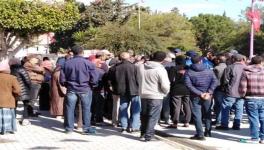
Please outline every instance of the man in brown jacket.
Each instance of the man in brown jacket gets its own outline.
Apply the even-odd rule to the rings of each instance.
[[[40,66],[40,61],[39,59],[35,57],[31,57],[24,65],[24,66],[28,73],[30,77],[31,81],[31,86],[30,95],[31,99],[30,106],[28,108],[28,112],[29,116],[37,117],[39,114],[38,112],[34,112],[33,109],[34,105],[37,100],[40,88],[41,88],[41,84],[44,80],[44,76],[45,72],[43,67]]]

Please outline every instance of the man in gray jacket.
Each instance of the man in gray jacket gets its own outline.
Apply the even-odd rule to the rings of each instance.
[[[240,123],[242,118],[243,112],[244,101],[242,97],[240,96],[239,92],[239,88],[241,77],[245,67],[246,67],[244,59],[244,56],[240,54],[236,54],[232,56],[232,57],[234,64],[230,65],[225,69],[224,74],[222,78],[222,83],[224,88],[225,96],[222,103],[221,126],[217,126],[216,129],[224,130],[228,130],[230,128],[228,127],[229,121],[229,114],[230,110],[234,104],[235,110],[235,115],[232,129],[236,130],[240,130]]]
[[[216,61],[217,65],[214,67],[214,71],[219,83],[217,84],[219,85],[215,90],[213,95],[214,97],[214,109],[216,117],[216,126],[219,126],[221,123],[221,118],[222,102],[224,98],[225,95],[223,89],[221,85],[221,79],[224,73],[225,68],[227,67],[226,62],[226,57],[223,55],[218,55],[216,59],[217,63]]]
[[[138,70],[139,92],[142,99],[141,102],[142,107],[141,116],[141,140],[148,141],[152,140],[151,139],[154,135],[154,128],[157,123],[158,122],[162,107],[162,101],[165,95],[169,93],[170,87],[170,83],[169,81],[167,72],[161,63],[163,62],[166,57],[166,53],[159,51],[158,51],[153,54],[151,61],[146,62],[145,64],[139,65]]]

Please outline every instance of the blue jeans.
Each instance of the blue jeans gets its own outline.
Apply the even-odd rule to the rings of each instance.
[[[214,95],[214,109],[216,117],[216,124],[221,124],[221,116],[222,106],[222,102],[225,96],[225,95],[222,91],[218,90],[215,90]]]
[[[122,129],[128,129],[126,128],[131,127],[132,129],[139,130],[140,126],[140,116],[141,106],[140,97],[138,96],[120,96],[120,109],[119,107],[120,112],[119,112]],[[130,114],[130,120],[128,117],[128,108],[131,101]],[[128,121],[129,119],[129,123]]]
[[[204,136],[202,120],[202,115],[205,121],[205,130],[207,131],[211,131],[211,112],[212,100],[203,100],[199,97],[191,97],[192,107],[193,120],[194,120],[196,131],[196,135],[200,137],[202,137]],[[203,111],[203,115],[202,113]]]
[[[90,113],[91,108],[92,96],[92,91],[90,91],[86,93],[79,93],[73,92],[69,91],[71,92],[67,92],[66,98],[66,116],[65,129],[68,131],[73,131],[74,127],[74,112],[76,104],[78,99],[80,99],[82,108],[82,113],[83,127],[83,131],[85,132],[89,130],[91,125],[90,126],[91,115],[91,111]]]
[[[228,127],[229,121],[229,116],[230,110],[234,104],[235,107],[235,116],[233,124],[233,127],[237,127],[240,128],[240,124],[242,117],[243,113],[244,99],[240,98],[229,97],[227,96],[223,99],[222,108],[222,113],[221,122],[221,126],[226,127]]]
[[[250,126],[250,130],[251,138],[254,139],[259,139],[264,140],[264,99],[248,99],[245,101],[245,105],[246,111],[248,115]],[[259,125],[260,123],[260,127],[259,129]]]

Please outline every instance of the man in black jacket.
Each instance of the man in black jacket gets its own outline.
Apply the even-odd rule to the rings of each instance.
[[[183,56],[177,56],[175,61],[176,65],[176,67],[172,67],[169,71],[168,76],[169,74],[169,78],[171,85],[170,92],[171,102],[172,114],[172,118],[173,124],[168,127],[171,128],[177,128],[177,126],[179,122],[180,113],[183,103],[184,117],[184,127],[188,127],[191,119],[190,97],[190,92],[184,83],[184,75],[186,71],[185,68],[185,57]]]
[[[118,65],[117,64],[115,72],[115,76],[117,83],[117,91],[119,96],[120,94],[120,118],[122,130],[121,132],[128,131],[130,132],[139,131],[140,125],[140,115],[141,107],[139,95],[139,89],[138,85],[137,78],[136,66],[129,61],[130,57],[130,53],[124,52],[120,54],[120,58],[122,62]],[[131,119],[128,118],[128,107],[131,102],[130,113],[131,111]],[[128,121],[130,120],[131,122]]]

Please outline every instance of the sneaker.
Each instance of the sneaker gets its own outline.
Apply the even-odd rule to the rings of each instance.
[[[23,119],[21,123],[22,126],[26,126],[31,124],[31,122],[27,119]]]
[[[131,133],[139,133],[141,131],[138,129],[129,129],[128,132]]]
[[[229,128],[228,127],[220,126],[216,126],[215,129],[218,130],[229,130]]]
[[[127,130],[122,128],[120,132],[122,133],[122,134],[126,132]]]
[[[240,139],[239,142],[244,143],[258,144],[259,143],[258,139]]]
[[[198,140],[202,141],[206,140],[204,136],[200,136],[196,135],[190,138],[190,139],[194,140]]]
[[[92,128],[90,128],[86,131],[85,131],[82,133],[83,135],[96,134],[96,128],[90,127]]]
[[[184,123],[183,127],[189,127],[189,123]]]
[[[145,141],[145,135],[140,135],[140,139],[139,140],[141,141]]]

